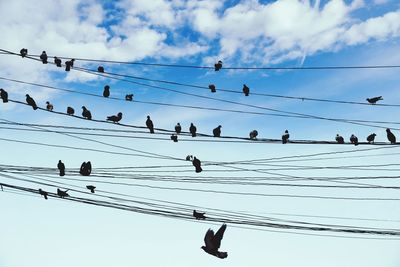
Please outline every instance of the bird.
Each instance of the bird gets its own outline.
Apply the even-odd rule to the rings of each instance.
[[[54,63],[55,63],[57,67],[62,67],[62,64],[61,66],[62,62],[60,58],[59,60],[59,58],[55,56],[54,59]]]
[[[48,192],[45,191],[41,189],[38,190],[40,195],[42,195],[47,201],[48,197]]]
[[[68,106],[67,109],[67,114],[69,115],[73,115],[75,111],[74,110],[72,107]]]
[[[367,143],[374,143],[374,142],[376,135],[377,134],[373,133],[369,135],[366,140],[369,142]]]
[[[285,130],[285,132],[282,136],[282,143],[285,144],[288,142],[290,136],[288,130]]]
[[[150,116],[147,116],[146,125],[147,127],[150,131],[150,133],[154,133],[154,126],[152,120],[151,121]]]
[[[106,96],[106,98],[110,96],[110,87],[111,86],[107,85],[104,87],[103,95],[105,98]]]
[[[216,88],[214,84],[211,84],[207,87],[212,91],[210,92],[215,93],[216,92]]]
[[[28,105],[33,106],[31,107],[35,110],[38,108],[33,98],[28,95],[30,94],[26,94],[26,101]]]
[[[196,137],[196,132],[197,130],[196,125],[195,127],[193,123],[191,123],[189,130],[192,135],[192,137]]]
[[[344,144],[344,138],[338,134],[337,133],[335,140],[338,142],[336,143],[343,144]]]
[[[228,253],[219,251],[219,250],[223,236],[227,226],[226,224],[223,224],[215,234],[213,230],[209,228],[204,237],[205,246],[200,247],[207,253],[222,259],[226,258],[228,255]]]
[[[66,68],[65,66],[65,71],[70,71],[70,70],[73,66],[75,59],[71,59],[71,60],[65,62]]]
[[[125,100],[128,101],[132,101],[133,99],[133,94],[128,94],[125,96]]]
[[[45,51],[44,50],[40,56],[40,58],[43,64],[47,64],[48,63],[47,58],[48,60],[48,57]]]
[[[244,94],[246,95],[244,96],[249,96],[250,90],[250,88],[245,84],[243,84],[243,89],[242,89]]]
[[[108,116],[107,119],[107,121],[113,121],[111,122],[115,123],[119,122],[122,118],[122,113],[120,112],[116,115]]]
[[[0,88],[0,98],[2,99],[3,103],[7,103],[8,101],[8,93],[2,88]]]
[[[220,137],[221,133],[221,129],[222,127],[220,124],[219,126],[213,129],[213,133],[214,137]]]
[[[365,99],[371,104],[376,104],[378,101],[383,100],[382,96],[378,96],[378,97],[369,98]]]
[[[57,165],[58,170],[59,168],[59,176],[64,176],[65,174],[65,166],[64,164],[60,159]]]
[[[178,142],[178,136],[174,134],[173,133],[170,137],[172,141],[173,139],[173,142]]]
[[[53,106],[49,101],[46,101],[46,108],[48,111],[52,111],[54,107]]]
[[[219,71],[222,67],[222,62],[220,59],[218,62],[214,64],[215,70],[215,71]]]
[[[396,142],[396,138],[394,134],[393,134],[389,128],[386,129],[387,135],[387,137],[391,144],[395,144]]]
[[[254,130],[250,132],[249,135],[250,139],[256,139],[256,138],[258,135],[258,131],[256,130]]]
[[[88,185],[85,187],[91,191],[91,193],[95,193],[95,191],[96,187],[92,185]]]
[[[195,210],[193,210],[193,218],[194,216],[197,220],[204,219],[202,220],[206,219],[205,213],[198,212]]]
[[[195,168],[195,172],[197,173],[200,173],[202,170],[201,165],[201,161],[195,157],[193,157],[193,159],[192,163]]]
[[[182,128],[179,122],[178,122],[176,126],[175,127],[175,131],[178,135],[179,133],[180,135]]]
[[[69,197],[69,194],[66,192],[70,190],[69,189],[65,191],[63,191],[58,188],[57,191],[57,195],[62,198],[67,197]]]
[[[23,59],[25,56],[27,56],[28,52],[29,51],[25,48],[23,48],[20,50],[20,54]]]
[[[83,112],[82,110],[82,115],[83,117],[88,119],[89,120],[93,119],[92,118],[91,112],[84,106],[82,106]]]
[[[350,142],[356,146],[358,145],[358,139],[353,133],[350,138]]]
[[[80,171],[79,171],[82,176],[89,176],[91,173],[92,168],[91,163],[89,160],[88,162],[84,162],[81,164]]]
[[[104,73],[104,67],[103,66],[99,66],[97,70],[98,70],[99,73]]]

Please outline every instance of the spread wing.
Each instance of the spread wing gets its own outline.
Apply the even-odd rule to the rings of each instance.
[[[204,240],[206,247],[208,247],[212,249],[215,247],[214,242],[214,231],[210,229],[206,232],[204,239]]]
[[[217,250],[220,246],[221,242],[222,239],[227,226],[226,224],[223,224],[217,232],[214,237],[213,244],[216,246]]]

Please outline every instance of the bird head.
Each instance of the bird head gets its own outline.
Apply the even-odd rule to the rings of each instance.
[[[26,97],[29,97],[29,94],[26,94]]]
[[[81,106],[83,107],[81,108],[85,110],[87,108],[85,106]]]
[[[386,132],[390,132],[390,129],[388,128],[387,127]]]
[[[221,124],[220,126],[219,124],[218,128],[222,128]]]
[[[150,116],[148,114],[147,119],[150,119]]]
[[[119,112],[117,115],[120,117],[122,117],[122,112]]]
[[[46,101],[46,104],[50,104],[50,102],[48,101]]]

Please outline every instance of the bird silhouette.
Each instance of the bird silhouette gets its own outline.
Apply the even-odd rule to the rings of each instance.
[[[356,146],[358,145],[358,139],[353,133],[350,138],[350,142]]]
[[[195,210],[193,210],[193,217],[197,218],[195,219],[198,220],[202,219],[202,220],[206,219],[205,213],[198,212]]]
[[[222,259],[226,258],[228,255],[228,253],[219,251],[219,250],[223,236],[227,226],[226,224],[223,224],[215,234],[214,233],[213,229],[209,229],[206,233],[204,239],[205,246],[200,247],[207,253]]]
[[[216,92],[216,88],[214,84],[211,84],[208,86],[212,93],[215,93]]]
[[[91,191],[91,193],[95,193],[95,191],[96,187],[92,185],[88,185],[85,187]]]
[[[87,119],[90,120],[92,119],[92,116],[90,111],[84,106],[82,106],[83,111],[82,112],[82,116]]]
[[[107,85],[104,87],[103,95],[105,98],[106,96],[106,98],[110,96],[110,87],[111,86]]]
[[[35,110],[38,108],[33,98],[28,95],[30,94],[26,94],[26,101],[28,105],[33,106],[31,107]]]
[[[69,115],[73,115],[75,111],[74,110],[72,107],[68,106],[67,109],[67,114]]]
[[[182,130],[182,128],[179,122],[178,122],[176,126],[175,127],[175,132],[178,134],[180,134]]]
[[[192,135],[192,137],[196,137],[196,134],[197,130],[196,125],[195,127],[193,123],[191,123],[189,130]]]
[[[99,73],[104,73],[104,67],[103,66],[99,66],[97,70],[98,70]]]
[[[67,197],[69,197],[69,194],[66,192],[70,190],[69,189],[64,191],[63,191],[58,188],[57,191],[57,195],[62,198]]]
[[[367,143],[374,143],[374,142],[376,135],[377,134],[373,133],[369,135],[366,140],[369,142]]]
[[[135,95],[132,94],[128,94],[125,96],[125,100],[128,101],[132,101],[133,100],[133,96]]]
[[[40,58],[43,64],[47,64],[48,63],[47,59],[48,61],[48,57],[45,51],[44,50],[40,56]]]
[[[288,130],[285,130],[285,132],[282,136],[282,144],[286,144],[288,141],[290,136]]]
[[[245,84],[243,84],[243,89],[242,89],[244,94],[246,95],[244,96],[249,96],[250,90],[250,88]]]
[[[369,98],[365,99],[371,104],[376,104],[378,101],[383,100],[382,96],[378,96],[378,97]]]
[[[3,103],[7,103],[8,101],[8,93],[2,88],[0,88],[0,98],[2,99]]]
[[[222,127],[220,124],[219,126],[213,129],[213,133],[214,137],[220,137],[221,133],[221,129]]]
[[[249,138],[252,139],[256,139],[256,138],[258,135],[258,131],[256,130],[254,130],[249,133]]]
[[[115,123],[119,122],[122,118],[122,113],[120,112],[116,115],[108,116],[107,119],[107,121],[113,121],[111,122]]]
[[[57,165],[57,167],[59,171],[59,176],[64,176],[65,174],[65,166],[64,164],[60,159]]]
[[[218,62],[214,64],[215,70],[215,71],[219,71],[222,67],[222,62],[220,59]]]
[[[25,48],[23,48],[20,50],[20,54],[23,59],[25,56],[27,56],[28,52],[29,51]]]
[[[65,62],[66,68],[65,66],[65,71],[71,71],[69,70],[73,67],[75,59],[71,59],[71,60]]]
[[[173,140],[173,142],[178,142],[178,136],[174,134],[173,133],[170,137],[171,140]]]
[[[61,63],[62,65],[62,63],[61,59],[55,56],[54,59],[54,63],[55,63],[57,67],[62,67]]]
[[[154,133],[154,126],[152,120],[151,121],[150,116],[147,116],[146,125],[147,127],[150,131],[150,133]]]
[[[49,101],[46,101],[46,108],[48,111],[52,111],[54,107]]]
[[[387,137],[391,144],[395,144],[396,142],[396,138],[394,134],[393,134],[389,128],[386,129],[387,135]]]
[[[38,190],[40,195],[42,195],[47,201],[48,197],[48,192],[45,191],[41,189]]]
[[[81,165],[80,170],[80,174],[83,176],[88,176],[90,175],[92,170],[92,166],[90,161],[86,162],[83,162]]]
[[[336,143],[343,144],[344,144],[344,138],[338,134],[337,133],[335,140],[338,142]]]
[[[195,157],[193,157],[193,159],[192,163],[195,168],[195,172],[197,173],[200,173],[202,170],[201,165],[201,161]]]

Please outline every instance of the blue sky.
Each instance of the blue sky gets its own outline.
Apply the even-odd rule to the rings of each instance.
[[[26,2],[0,0],[2,42],[0,48],[17,52],[23,47],[28,48],[30,54],[40,54],[44,49],[50,55],[108,60],[211,66],[221,59],[225,66],[296,66],[399,65],[400,6],[396,0],[310,1],[285,0],[279,1],[230,1],[138,0],[105,2],[92,0]],[[6,189],[0,196],[1,221],[0,267],[45,266],[154,266],[245,266],[343,266],[400,266],[399,241],[309,236],[321,232],[294,231],[283,233],[280,229],[266,228],[262,231],[237,228],[229,224],[220,249],[229,253],[228,259],[221,260],[206,254],[200,249],[204,235],[209,227],[217,229],[219,224],[171,219],[87,205],[51,198],[47,201],[33,195],[17,195]],[[217,94],[212,94],[207,90],[145,82],[150,84],[199,95],[281,110],[334,118],[398,121],[398,107],[352,105],[316,102],[227,93],[218,88],[241,91],[244,82],[252,92],[362,102],[368,97],[383,95],[385,104],[400,104],[398,69],[255,71],[212,70],[104,64],[106,71],[149,78],[206,86],[212,83],[217,85]],[[139,186],[96,184],[100,190],[125,194],[133,198],[148,198],[202,207],[207,213],[207,207],[233,212],[244,212],[281,219],[306,221],[316,223],[399,229],[399,207],[397,201],[360,201],[235,195],[154,189],[140,186],[145,185],[270,194],[312,195],[346,197],[397,198],[396,190],[315,188],[176,183],[165,181],[122,180]],[[211,134],[213,128],[222,124],[222,135],[247,137],[250,130],[257,129],[260,137],[278,139],[287,128],[292,140],[333,140],[338,132],[348,141],[351,134],[356,134],[362,142],[372,131],[377,134],[376,141],[387,142],[385,129],[328,121],[277,117],[149,105],[80,95],[13,83],[0,80],[0,86],[8,91],[10,99],[24,101],[26,92],[33,96],[40,107],[44,107],[47,100],[53,103],[55,111],[65,112],[67,106],[73,106],[79,115],[82,104],[90,109],[94,118],[103,120],[108,116],[123,112],[123,123],[144,126],[147,114],[151,116],[156,127],[170,129],[179,121],[185,131],[193,121],[199,132]],[[135,100],[261,112],[267,111],[178,94],[73,71],[66,73],[62,69],[14,56],[0,55],[0,76],[101,95],[105,84],[111,85],[111,96],[122,98],[132,92]],[[370,147],[249,143],[213,143],[155,140],[86,136],[84,137],[126,147],[181,158],[191,154],[206,162],[223,162],[361,149]],[[193,169],[190,163],[12,143],[1,140],[2,150],[0,164],[54,168],[60,158],[68,168],[78,168],[83,161],[91,160],[94,169],[109,167],[188,164],[188,171]],[[0,118],[16,122],[116,129],[126,129],[118,126],[86,121],[41,111],[13,103],[0,104]],[[327,166],[393,164],[398,162],[398,147],[381,150],[346,154],[335,159],[304,162],[274,162],[281,165]],[[33,132],[0,129],[0,138],[64,145],[120,152],[128,151],[55,133]],[[397,175],[393,170],[374,168],[362,171],[341,169],[321,170],[274,170],[279,174],[315,177]],[[238,173],[206,171],[212,166],[204,166],[204,173],[173,173],[182,178],[195,175],[200,178],[211,176],[236,178],[269,176],[252,172]],[[354,181],[375,185],[398,186],[398,181],[387,179]],[[63,180],[54,175],[40,177],[84,188],[88,182]],[[378,221],[306,217],[299,217],[295,215],[382,219]],[[34,184],[2,177],[1,182],[37,188]],[[94,69],[99,65],[77,60],[76,66]],[[383,127],[400,128],[395,123]],[[53,193],[55,188],[42,186]],[[134,136],[149,137],[148,133]]]

